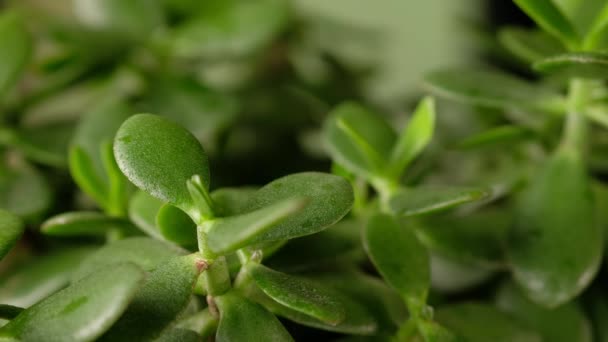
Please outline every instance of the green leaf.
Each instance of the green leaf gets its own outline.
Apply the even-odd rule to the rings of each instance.
[[[125,312],[111,329],[103,335],[100,341],[118,341],[151,340],[158,336],[174,321],[187,305],[191,298],[194,285],[202,269],[202,260],[196,254],[173,258],[163,263],[148,275],[144,284],[136,294],[131,303]]]
[[[433,135],[435,124],[435,104],[434,99],[430,97],[425,97],[418,105],[411,119],[401,134],[392,150],[390,162],[393,176],[398,179],[401,174],[407,167],[415,157],[417,157],[430,142]]]
[[[91,252],[91,248],[80,247],[78,248],[66,248],[48,253],[39,255],[24,262],[16,264],[0,277],[0,303],[21,307],[28,307],[47,297],[66,286],[69,282],[71,275],[85,257]]]
[[[252,302],[231,291],[223,295],[215,298],[218,307],[220,312],[220,320],[216,336],[216,340],[221,342],[226,341],[246,341],[254,337],[261,341],[294,341],[276,317],[261,306]]]
[[[542,341],[541,336],[536,332],[519,323],[507,315],[488,305],[470,302],[470,303],[455,304],[448,306],[439,308],[435,313],[435,320],[456,334],[464,341],[473,342],[485,342],[489,341],[504,342],[538,342]]]
[[[67,164],[67,154],[69,141],[74,129],[74,123],[70,121],[59,121],[34,125],[24,125],[14,130],[5,143],[23,153],[29,159],[50,166],[60,168],[65,168]]]
[[[220,217],[230,216],[242,214],[246,212],[250,202],[258,189],[253,187],[242,187],[238,188],[221,188],[214,191],[210,194],[211,197],[215,206],[216,214]]]
[[[468,137],[458,142],[457,147],[461,149],[469,149],[507,144],[507,145],[527,140],[534,136],[531,130],[523,127],[511,125],[502,125]]]
[[[20,314],[24,309],[19,307],[9,305],[1,304],[0,305],[0,319],[10,320],[14,318]]]
[[[370,179],[385,172],[389,160],[397,138],[395,132],[383,118],[354,103],[344,103],[333,110],[325,122],[324,133],[330,154],[333,160],[353,172]]]
[[[25,227],[22,221],[17,217],[11,213],[5,210],[0,209],[0,260],[4,258],[21,237],[24,231]]]
[[[209,337],[217,328],[218,323],[218,319],[211,314],[208,308],[196,313],[190,316],[184,318],[177,322],[174,327],[182,329],[188,329],[193,331],[199,334],[204,338]]]
[[[392,211],[398,215],[405,217],[431,213],[456,207],[460,205],[485,199],[491,196],[491,191],[487,189],[467,187],[445,187],[423,186],[407,189],[403,189],[395,193],[390,199],[389,205]]]
[[[106,206],[109,200],[109,195],[107,186],[102,177],[95,169],[91,156],[86,153],[84,149],[78,146],[72,146],[69,151],[69,168],[72,178],[78,186],[81,189],[97,203],[102,206]]]
[[[41,214],[50,206],[51,198],[51,190],[45,178],[35,169],[23,161],[17,163],[5,166],[0,166],[0,208],[3,208],[20,217],[26,220],[34,218]]]
[[[259,236],[264,233],[305,209],[310,200],[304,197],[279,200],[273,204],[242,215],[232,216],[211,221],[210,225],[204,228],[206,234],[208,239],[208,246],[213,253],[218,254],[228,254],[254,243]]]
[[[144,237],[133,237],[113,242],[104,246],[84,259],[77,270],[76,269],[71,279],[76,280],[81,279],[99,268],[109,265],[128,262],[136,265],[145,271],[150,271],[174,257],[185,253],[184,251],[175,247],[159,241]]]
[[[144,277],[143,272],[133,265],[126,264],[98,270],[88,277],[51,296],[23,312],[9,323],[0,329],[0,336],[12,337],[25,341],[91,341],[96,339],[118,319],[134,296]]]
[[[261,188],[252,199],[250,210],[256,210],[289,198],[298,197],[305,197],[310,201],[302,211],[286,219],[271,229],[256,237],[255,242],[261,242],[288,239],[313,234],[323,230],[337,222],[349,212],[354,202],[354,197],[351,185],[342,177],[316,172],[304,172],[290,175],[277,179]]]
[[[546,164],[539,174],[534,178],[520,199],[514,228],[509,239],[508,252],[515,279],[525,291],[527,296],[535,302],[550,307],[556,307],[572,299],[585,289],[595,276],[601,262],[603,246],[602,231],[595,220],[594,202],[585,165],[578,151],[568,147],[562,147]]]
[[[202,176],[203,184],[207,188],[209,184],[209,170],[206,155],[202,147],[193,135],[185,129],[170,121],[161,117],[149,114],[138,114],[125,121],[118,131],[115,139],[114,148],[116,160],[121,170],[133,184],[157,198],[170,203],[189,213],[198,212],[187,188],[187,181],[196,175]]]
[[[544,32],[534,29],[528,29],[517,27],[507,27],[500,30],[498,34],[498,39],[503,46],[512,54],[516,57],[527,63],[532,63],[538,60],[554,55],[562,53],[566,51],[562,44],[551,36]]]
[[[599,18],[597,13],[601,13],[606,4],[604,0],[552,0],[555,4],[569,20],[579,33],[584,37],[590,33],[590,31]]]
[[[200,10],[199,14],[176,29],[173,39],[172,49],[175,54],[180,57],[191,58],[223,59],[233,57],[241,57],[250,55],[268,46],[284,29],[288,21],[290,13],[289,8],[289,2],[282,0],[261,0],[253,2],[236,0],[237,1],[217,1],[209,3]]]
[[[126,35],[129,39],[144,40],[156,29],[163,23],[163,14],[160,2],[155,1],[137,0],[76,0],[74,3],[74,12],[76,16],[80,21],[93,29],[115,32],[121,36],[115,35],[123,40]]]
[[[6,11],[0,17],[0,51],[3,51],[0,61],[0,99],[3,99],[8,91],[13,87],[18,80],[23,70],[28,63],[32,53],[32,40],[30,35],[25,28],[23,17],[14,11]]]
[[[156,225],[156,217],[158,212],[163,205],[163,202],[142,191],[137,191],[131,198],[129,203],[128,214],[130,220],[138,227],[148,235],[156,239],[162,240],[163,237]]]
[[[564,74],[570,77],[574,77],[596,79],[603,79],[608,78],[608,54],[591,52],[573,52],[559,55],[553,56],[540,60],[533,64],[533,68],[537,71],[547,74],[553,74],[555,73]]]
[[[514,0],[515,3],[545,31],[553,35],[570,47],[573,48],[578,46],[580,38],[572,24],[564,15],[552,0]]]
[[[331,325],[336,325],[345,319],[345,308],[338,298],[328,289],[314,282],[302,277],[293,276],[276,271],[259,264],[252,264],[245,267],[249,273],[264,293],[279,303],[294,310],[305,314],[320,320]]]
[[[505,109],[520,109],[537,110],[550,113],[563,113],[565,109],[565,99],[558,93],[546,88],[500,72],[474,69],[454,69],[430,73],[425,78],[425,85],[429,91],[443,97],[462,102],[483,106]]]
[[[198,334],[190,330],[177,328],[171,328],[164,331],[158,338],[153,341],[158,342],[200,342],[202,338]]]
[[[417,328],[419,329],[421,336],[427,341],[453,342],[457,342],[459,341],[458,337],[448,330],[435,322],[427,320],[420,320],[417,324]]]
[[[384,214],[376,214],[370,218],[363,232],[363,243],[366,251],[377,270],[388,283],[399,292],[404,299],[408,301],[412,300],[425,303],[430,283],[429,256],[427,250],[420,242],[414,233],[411,227],[402,226],[391,216]]]
[[[521,291],[513,283],[508,283],[500,288],[497,298],[497,306],[502,310],[512,315],[529,327],[539,332],[545,341],[564,342],[569,342],[573,341],[582,342],[592,342],[591,327],[584,314],[577,304],[573,302],[567,303],[555,309],[548,309],[540,306],[527,299]]]
[[[41,226],[41,231],[45,234],[53,236],[105,236],[109,233],[118,231],[124,234],[133,234],[137,231],[130,222],[120,218],[111,217],[98,212],[86,212],[69,212],[60,214],[47,219]]]
[[[604,4],[604,7],[600,10],[592,24],[590,29],[585,38],[584,43],[584,47],[591,50],[599,50],[600,48],[604,48],[607,42],[608,16],[608,4]]]
[[[161,234],[164,238],[177,244],[188,247],[192,247],[197,245],[197,234],[196,225],[188,215],[178,208],[166,203],[165,205],[160,208],[156,217],[156,223]]]
[[[504,249],[507,233],[512,223],[512,212],[505,210],[492,210],[486,209],[463,215],[440,215],[425,217],[417,221],[417,235],[423,244],[432,250],[456,262],[470,263],[492,269],[502,269],[506,264]]]

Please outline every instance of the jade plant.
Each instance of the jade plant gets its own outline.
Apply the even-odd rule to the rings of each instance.
[[[505,27],[481,36],[492,60],[499,59],[501,67],[479,66],[434,71],[424,76],[423,87],[429,93],[409,109],[372,101],[361,91],[364,75],[323,50],[309,30],[313,20],[300,16],[288,0],[224,0],[196,1],[86,0],[70,4],[71,19],[48,13],[35,3],[12,2],[0,18],[0,84],[0,341],[439,341],[602,341],[607,338],[608,298],[603,287],[604,231],[608,227],[607,142],[608,4],[603,0],[513,0],[537,27]],[[40,23],[24,19],[34,13],[41,15]]]

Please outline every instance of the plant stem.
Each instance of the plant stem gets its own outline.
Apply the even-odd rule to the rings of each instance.
[[[584,151],[587,144],[587,122],[584,114],[589,98],[591,84],[587,81],[580,79],[574,79],[570,81],[568,97],[568,112],[565,123],[563,134],[561,141],[561,146],[566,147],[573,148],[579,151]]]

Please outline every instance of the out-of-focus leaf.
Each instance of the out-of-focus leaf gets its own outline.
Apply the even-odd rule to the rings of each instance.
[[[431,213],[452,208],[464,204],[485,199],[492,194],[488,189],[478,188],[452,187],[418,187],[400,190],[390,198],[390,207],[392,211],[401,216],[412,216]]]
[[[461,149],[471,149],[492,146],[510,144],[528,140],[534,136],[531,130],[523,127],[511,125],[502,125],[468,137],[458,142],[457,147]]]
[[[23,70],[28,63],[32,52],[32,40],[30,35],[25,28],[23,17],[19,14],[13,11],[6,11],[0,17],[0,51],[3,51],[0,60],[0,99],[2,99],[18,80]]]
[[[176,323],[175,327],[182,329],[188,329],[200,334],[203,338],[207,337],[216,330],[218,323],[218,319],[212,315],[208,309],[204,309],[190,316],[184,318]]]
[[[142,191],[138,191],[130,198],[128,213],[130,220],[138,227],[148,235],[157,239],[163,239],[161,234],[156,225],[156,217],[158,212],[163,205],[163,202]]]
[[[161,234],[165,239],[186,247],[196,246],[197,242],[197,238],[196,225],[189,216],[180,209],[169,204],[166,204],[159,209],[156,218],[156,224]]]
[[[250,202],[256,193],[257,189],[253,187],[244,187],[240,188],[221,188],[213,191],[210,195],[215,205],[216,214],[221,217],[236,215],[242,214],[247,211]]]
[[[25,228],[24,223],[17,217],[13,214],[5,210],[0,209],[0,260],[8,253],[21,237]]]
[[[21,341],[89,341],[94,340],[98,337],[116,321],[127,307],[140,285],[144,277],[144,273],[132,264],[124,264],[113,267],[97,270],[89,276],[53,295],[24,311],[6,325],[0,329],[0,336],[13,337]]]
[[[498,36],[500,43],[514,55],[527,63],[532,63],[550,56],[559,54],[565,52],[565,49],[560,42],[544,32],[540,31],[516,27],[507,27],[500,30]]]
[[[0,319],[5,320],[10,320],[14,318],[20,314],[24,309],[19,307],[9,305],[1,304],[0,305]]]
[[[22,218],[27,219],[33,218],[41,214],[50,206],[51,196],[51,190],[46,181],[38,171],[23,161],[19,161],[11,165],[0,166],[0,208],[3,208]]]
[[[571,52],[552,56],[537,61],[533,64],[533,68],[537,71],[547,74],[560,74],[572,77],[596,79],[604,79],[608,78],[608,54],[593,52]]]
[[[552,0],[514,0],[515,3],[545,31],[553,35],[570,47],[575,47],[579,44],[580,37],[575,28],[569,20],[555,4]]]
[[[98,212],[86,212],[67,212],[51,217],[44,222],[41,227],[41,231],[47,235],[58,236],[104,236],[113,231],[117,231],[123,234],[133,234],[137,231],[130,222],[120,218],[110,217]]]

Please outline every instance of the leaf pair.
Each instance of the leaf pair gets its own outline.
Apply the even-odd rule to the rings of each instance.
[[[369,181],[386,179],[392,182],[398,181],[403,172],[412,161],[428,144],[433,135],[435,116],[434,103],[431,98],[426,98],[420,102],[409,123],[398,137],[394,131],[384,119],[370,112],[362,106],[352,103],[346,103],[333,110],[324,127],[324,132],[330,153],[335,161]]]

